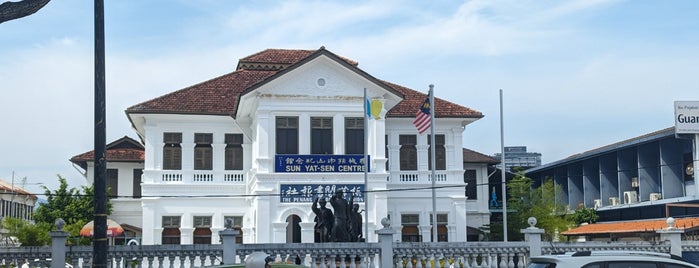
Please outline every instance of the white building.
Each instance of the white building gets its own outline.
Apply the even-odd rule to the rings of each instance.
[[[354,194],[363,211],[367,209],[368,241],[377,242],[375,231],[384,217],[390,217],[394,226],[402,226],[401,232],[395,235],[395,241],[431,241],[432,198],[428,135],[420,135],[411,122],[427,94],[375,78],[360,69],[355,61],[336,55],[322,47],[317,50],[295,50],[269,49],[241,59],[235,71],[133,106],[125,112],[145,147],[142,161],[119,161],[118,155],[108,153],[122,148],[114,143],[108,146],[107,168],[117,172],[107,176],[107,183],[117,189],[111,218],[142,230],[142,244],[174,244],[218,243],[218,233],[228,218],[241,230],[243,243],[314,242],[314,214],[311,210],[312,199],[319,196],[329,198],[334,189],[344,189]],[[462,137],[465,126],[483,117],[480,112],[435,97],[436,181],[437,226],[440,240],[466,241],[467,225],[474,229],[488,223],[487,164],[464,163]],[[477,178],[479,199],[466,199],[464,187],[465,164]],[[374,108],[377,101],[382,104],[376,118],[368,119],[364,116],[364,89]],[[89,181],[93,180],[91,159],[77,156],[70,160],[82,166]],[[364,120],[367,120],[369,167],[366,178],[363,167],[364,141]],[[121,140],[122,145],[132,142]]]

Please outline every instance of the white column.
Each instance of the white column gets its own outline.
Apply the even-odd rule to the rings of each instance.
[[[189,244],[193,244],[193,234],[194,228],[192,227],[180,227],[180,244],[184,245]]]
[[[273,191],[257,191],[252,194],[259,195],[256,201],[257,207],[257,211],[256,215],[257,219],[254,221],[258,224],[264,224],[272,222],[271,213],[272,209],[271,205],[271,201],[269,195]],[[269,243],[273,242],[272,230],[264,228],[258,228],[258,232],[256,233],[256,237],[255,242],[260,243]]]
[[[223,171],[225,167],[225,150],[226,144],[220,143],[214,143],[210,146],[212,146],[212,162],[213,160],[212,167],[213,171],[218,172]]]
[[[449,218],[450,222],[449,227],[449,242],[466,242],[467,236],[466,228],[467,228],[466,201],[466,197],[452,197],[452,209],[451,214]]]
[[[420,233],[423,242],[431,242],[432,240],[432,234],[431,236],[432,226],[430,225],[422,225],[418,226]]]
[[[274,222],[276,223],[272,223],[272,225],[273,239],[267,242],[268,243],[286,243],[286,231],[288,223],[286,222]]]
[[[149,125],[144,125],[144,131],[146,135],[144,139],[144,154],[144,170],[152,170],[156,169],[158,170],[162,169],[162,161],[161,161],[163,145],[163,136],[162,132],[155,131],[155,128]]]
[[[274,118],[270,115],[268,111],[262,111],[258,110],[256,121],[253,123],[255,128],[254,135],[255,135],[254,140],[256,141],[253,145],[251,151],[247,151],[244,144],[244,152],[246,157],[243,161],[251,160],[245,163],[248,163],[252,169],[256,169],[260,172],[269,172],[273,167],[273,163],[272,158],[274,154],[275,137],[274,133],[275,127],[274,122],[275,124]],[[256,163],[252,163],[252,159],[255,159]],[[249,155],[250,159],[247,158]]]
[[[153,205],[148,203],[153,201],[148,201],[144,200],[142,203],[142,209],[143,213],[142,220],[142,238],[141,245],[148,245],[161,244],[160,235],[162,231],[161,225],[159,220],[156,220],[156,217],[160,217],[160,215],[156,215],[156,212]]]
[[[416,144],[417,151],[418,171],[427,171],[428,169],[428,160],[429,158],[428,153],[428,149],[429,147],[426,142],[427,138],[426,139],[427,135],[417,135],[417,146]]]
[[[301,229],[301,243],[314,243],[314,229],[315,223],[313,222],[301,222],[300,224],[299,222]]]
[[[345,154],[345,127],[344,116],[340,114],[337,114],[332,117],[333,119],[333,146],[334,146],[333,150],[334,154]]]
[[[299,154],[310,154],[310,136],[311,138],[310,129],[310,116],[307,114],[300,114],[299,117],[299,121],[298,130],[299,134],[298,138]]]
[[[192,136],[190,135],[184,135],[184,133],[183,132],[183,143],[181,143],[182,157],[182,161],[181,165],[183,171],[190,170],[190,171],[194,169],[194,149],[195,143],[191,142],[184,142],[185,141],[193,140]],[[189,181],[192,179],[188,178],[183,178],[183,181]],[[192,138],[188,140],[186,138]]]

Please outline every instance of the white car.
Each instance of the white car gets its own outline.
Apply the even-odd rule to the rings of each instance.
[[[663,253],[636,251],[582,251],[578,252],[558,255],[547,255],[531,257],[527,268],[618,268],[699,268],[698,266],[688,262],[677,256]]]

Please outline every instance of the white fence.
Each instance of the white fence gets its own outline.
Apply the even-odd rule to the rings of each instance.
[[[379,243],[304,243],[282,244],[234,244],[236,232],[229,229],[221,232],[222,244],[208,245],[126,245],[110,246],[108,254],[110,267],[197,267],[214,265],[240,263],[253,252],[263,252],[275,257],[277,262],[299,263],[311,267],[462,267],[525,267],[530,255],[547,254],[558,252],[609,250],[653,251],[680,255],[685,251],[699,252],[699,241],[678,241],[682,231],[673,230],[664,234],[667,239],[660,242],[574,242],[562,243],[540,242],[541,229],[531,228],[523,230],[527,236],[527,242],[408,242],[392,242],[393,231],[389,226],[378,231]],[[19,267],[26,263],[30,267],[46,267],[54,261],[51,267],[66,267],[65,262],[74,267],[90,267],[92,259],[92,246],[66,246],[52,252],[50,246],[38,247],[0,248],[0,267]],[[61,243],[60,237],[55,236],[58,232],[53,230],[54,242]],[[59,262],[64,255],[65,263]]]

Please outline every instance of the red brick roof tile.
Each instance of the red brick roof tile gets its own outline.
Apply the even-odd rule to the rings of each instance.
[[[143,145],[134,140],[126,136],[111,143],[106,146],[106,160],[109,162],[143,162],[145,158],[145,151]],[[70,161],[82,167],[83,169],[87,169],[87,162],[94,162],[94,151],[89,151],[75,156],[70,159]]]
[[[226,115],[235,116],[240,96],[258,85],[272,79],[286,68],[300,63],[319,52],[328,53],[322,46],[319,50],[303,50],[269,49],[246,57],[240,60],[236,71],[162,96],[130,107],[125,112],[130,113],[161,113],[184,114]],[[413,117],[426,97],[426,94],[392,83],[376,80],[404,95],[405,99],[399,103],[388,112],[387,117]],[[480,118],[484,116],[479,112],[435,97],[435,117]],[[351,66],[357,67],[357,62],[343,57],[336,56]],[[364,72],[357,69],[360,74]]]
[[[420,107],[427,97],[427,94],[416,91],[387,81],[382,82],[386,84],[405,95],[405,99],[388,111],[387,117],[414,117]],[[434,99],[435,117],[473,118],[481,118],[484,116],[479,112],[471,109],[436,97]]]
[[[652,220],[629,221],[619,222],[599,223],[583,225],[561,233],[564,235],[571,236],[575,236],[599,234],[622,233],[654,232],[668,227],[665,219],[656,219]],[[686,230],[699,228],[699,218],[676,218],[675,228],[684,229]]]
[[[499,159],[494,158],[490,156],[482,154],[478,152],[464,148],[463,148],[462,152],[463,156],[463,162],[466,163],[479,163],[496,164],[500,162]]]

